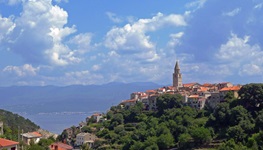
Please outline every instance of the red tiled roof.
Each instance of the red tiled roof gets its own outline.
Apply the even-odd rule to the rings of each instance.
[[[206,87],[200,87],[199,91],[206,92],[204,91],[208,91],[208,88]]]
[[[36,132],[31,132],[36,136],[37,136],[41,137],[42,135],[40,133]]]
[[[23,137],[32,138],[38,138],[42,136],[40,133],[36,132],[30,132],[22,134]]]
[[[133,99],[129,100],[123,100],[122,103],[125,103],[136,102],[136,99]]]
[[[205,83],[201,86],[206,87],[210,87],[214,85],[209,83]]]
[[[240,87],[238,86],[235,86],[231,87],[225,87],[220,90],[221,91],[239,91],[240,89]]]
[[[188,84],[183,84],[183,87],[189,87],[194,85],[198,83],[186,83]]]
[[[17,142],[5,139],[1,138],[0,139],[0,147],[5,147],[10,146],[17,145],[20,143],[18,142]]]
[[[157,91],[155,90],[147,90],[146,93],[155,93]]]
[[[57,146],[62,149],[67,150],[71,150],[74,148],[72,146],[59,142],[57,142],[50,145],[51,148],[53,144],[54,147],[55,146]]]

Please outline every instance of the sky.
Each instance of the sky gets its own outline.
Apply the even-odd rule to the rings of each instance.
[[[39,86],[52,85],[63,86],[79,84],[85,85],[96,84],[105,84],[111,82],[153,82],[163,85],[171,85],[174,66],[178,60],[183,76],[183,83],[197,82],[206,83],[231,82],[235,84],[243,84],[263,81],[263,0],[173,0],[163,1],[159,0],[153,1],[148,0],[142,1],[137,0],[129,1],[117,0],[111,1],[103,0],[0,0],[0,86]]]

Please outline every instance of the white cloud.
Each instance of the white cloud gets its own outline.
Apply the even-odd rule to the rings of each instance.
[[[263,66],[263,51],[262,51],[260,46],[255,44],[256,45],[250,45],[249,42],[250,37],[248,36],[244,36],[243,38],[239,38],[237,35],[232,33],[230,38],[229,39],[226,44],[222,44],[220,47],[219,51],[216,55],[217,58],[221,61],[228,64],[228,68],[234,73],[237,69],[240,76],[241,75],[257,75],[263,72],[261,69]]]
[[[237,8],[233,10],[228,12],[224,12],[223,15],[226,16],[232,17],[237,15],[237,13],[238,15],[241,10],[241,8]]]
[[[110,12],[106,12],[106,14],[111,21],[115,23],[121,23],[123,20],[121,18],[117,17],[118,16],[114,13]]]
[[[208,0],[196,0],[192,2],[186,4],[186,8],[195,8],[195,10],[198,9],[202,8],[206,2]]]
[[[258,45],[254,45],[252,46],[248,44],[250,36],[243,36],[245,37],[243,39],[236,36],[238,35],[232,33],[230,38],[229,39],[226,44],[222,44],[220,47],[219,53],[215,55],[217,56],[216,57],[224,61],[233,61],[233,59],[236,61],[246,60],[246,58],[249,59],[249,58],[257,56],[262,53],[259,46]]]
[[[170,34],[170,38],[171,38],[169,42],[168,43],[168,47],[173,48],[176,46],[179,46],[177,45],[181,44],[180,39],[180,37],[181,39],[184,34],[184,32],[180,32],[175,34]]]
[[[22,66],[8,66],[3,69],[3,72],[14,73],[16,75],[20,77],[29,76],[36,76],[39,69],[40,68],[35,68],[30,64],[25,64]]]
[[[76,45],[79,52],[84,53],[91,50],[92,48],[91,44],[92,34],[90,33],[82,33],[80,34],[79,34],[70,39],[69,42],[71,44]]]
[[[10,35],[13,31],[16,26],[17,25],[13,22],[13,18],[12,17],[6,18],[5,18],[0,15],[0,44],[1,42],[1,41],[8,37],[8,35]]]
[[[67,65],[77,63],[81,61],[80,57],[82,53],[78,52],[78,49],[73,50],[66,44],[65,39],[66,37],[70,36],[77,31],[75,26],[69,27],[66,26],[68,17],[68,13],[57,5],[52,5],[52,0],[31,0],[27,1],[22,1],[23,10],[20,14],[20,16],[5,18],[0,17],[0,43],[1,39],[8,39],[1,46],[5,47],[16,53],[20,55],[24,58],[27,63],[34,63],[38,64],[44,62],[53,65]],[[1,29],[6,32],[3,33]]]
[[[240,69],[239,73],[242,77],[242,75],[247,75],[251,76],[256,75],[262,75],[262,66],[259,66],[255,64],[244,64],[246,65],[242,66],[241,71]]]
[[[149,32],[153,32],[158,30],[167,26],[171,26],[175,27],[186,26],[187,24],[185,21],[184,16],[182,15],[173,14],[169,15],[163,15],[162,13],[158,13],[158,14],[150,19],[140,19],[132,24],[126,24],[123,28],[117,27],[112,28],[108,33],[107,33],[105,42],[105,46],[111,50],[116,51],[121,51],[118,53],[125,53],[134,54],[133,56],[137,59],[139,59],[149,61],[154,61],[158,59],[159,59],[159,57],[156,51],[156,48],[154,43],[150,41],[150,36],[145,34]]]

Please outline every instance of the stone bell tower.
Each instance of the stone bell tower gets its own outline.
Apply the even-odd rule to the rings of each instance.
[[[178,61],[176,61],[176,62],[173,75],[173,88],[174,86],[176,90],[177,89],[181,87],[183,87],[182,80],[182,74],[180,73],[180,69]]]

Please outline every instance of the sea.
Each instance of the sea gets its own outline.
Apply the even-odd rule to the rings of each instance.
[[[111,106],[111,104],[107,103],[100,103],[100,105],[96,105],[92,104],[87,101],[86,103],[81,102],[81,103],[76,102],[71,104],[66,104],[66,103],[58,105],[55,101],[54,104],[50,103],[46,104],[33,104],[5,105],[1,105],[0,103],[0,108],[22,116],[25,118],[30,120],[41,127],[42,129],[47,130],[53,133],[57,134],[61,134],[63,130],[72,126],[78,126],[80,122],[85,122],[86,118],[91,115],[95,113],[106,113],[107,111]],[[58,109],[54,109],[54,107],[56,108]]]

